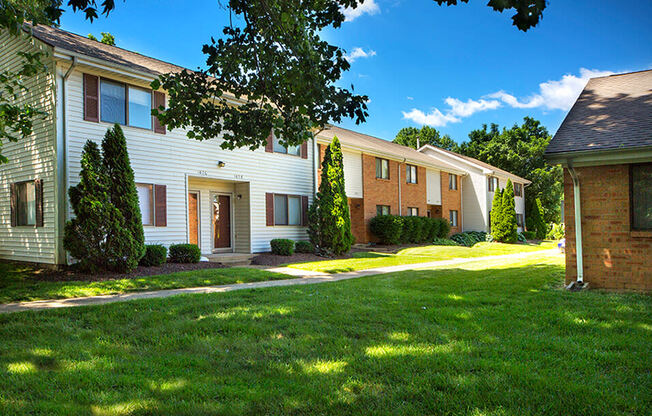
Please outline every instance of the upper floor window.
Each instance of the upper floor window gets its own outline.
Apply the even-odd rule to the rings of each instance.
[[[631,165],[630,170],[631,209],[631,228],[634,230],[652,230],[652,163],[647,164]]]
[[[488,191],[491,192],[495,192],[498,188],[499,190],[499,181],[497,177],[496,177],[490,176],[492,177],[488,177]]]
[[[100,117],[101,121],[149,129],[152,129],[152,118],[151,114],[152,104],[152,94],[150,90],[127,85],[123,83],[105,79],[101,79],[100,84]]]
[[[517,197],[522,197],[523,195],[523,185],[519,183],[514,183],[514,195]]]
[[[275,153],[292,154],[290,155],[301,156],[301,146],[286,146],[281,143],[279,138],[273,135],[273,150]]]
[[[385,179],[389,179],[389,161],[386,159],[376,158],[376,178]]]
[[[376,205],[377,215],[390,215],[390,206],[388,205]]]
[[[417,167],[413,165],[406,165],[406,177],[407,183],[416,184],[417,182]]]
[[[453,174],[449,174],[449,190],[457,190],[458,188],[458,186],[457,175]]]
[[[407,215],[410,216],[419,216],[419,209],[416,207],[408,207],[407,211]]]

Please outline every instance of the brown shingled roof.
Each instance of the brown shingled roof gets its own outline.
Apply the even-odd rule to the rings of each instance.
[[[652,147],[652,70],[642,71],[590,79],[583,91],[568,114],[546,150],[546,155],[569,152],[584,151],[597,151]]]

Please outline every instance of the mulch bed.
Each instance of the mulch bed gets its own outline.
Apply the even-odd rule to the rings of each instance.
[[[350,255],[327,257],[318,256],[314,254],[300,253],[296,253],[290,256],[275,255],[270,253],[263,253],[256,256],[252,259],[252,264],[256,265],[273,266],[277,266],[290,263],[299,263],[321,261],[337,259],[343,259],[350,258]]]
[[[169,274],[177,272],[219,268],[226,268],[222,264],[210,262],[201,262],[197,263],[165,263],[164,265],[155,267],[146,267],[138,266],[132,273],[124,273],[102,272],[93,274],[79,271],[72,267],[67,267],[59,270],[48,268],[35,268],[30,278],[34,280],[45,281],[99,281],[136,278],[148,276]]]

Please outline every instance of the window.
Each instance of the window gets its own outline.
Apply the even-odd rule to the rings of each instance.
[[[451,226],[456,227],[458,226],[458,211],[456,210],[450,210],[450,220]]]
[[[652,230],[652,164],[641,164],[639,165],[631,165],[630,171],[631,209],[631,228],[638,231],[647,230]]]
[[[514,193],[516,197],[522,197],[523,193],[522,194],[523,186],[523,185],[519,183],[514,183]]]
[[[449,174],[449,190],[456,190],[458,189],[457,184],[457,175],[453,174]]]
[[[299,196],[293,196],[274,194],[274,221],[275,225],[301,225],[302,216],[301,197]]]
[[[126,97],[125,84],[102,79],[100,85],[100,96],[101,120],[105,122],[114,123],[125,125],[126,123]]]
[[[488,180],[488,191],[491,192],[495,192],[498,188],[499,190],[499,181],[497,177],[489,177]]]
[[[417,182],[417,167],[413,165],[406,165],[406,173],[407,183],[416,184]]]
[[[152,129],[152,118],[151,114],[152,100],[151,91],[135,87],[129,86],[128,89],[128,111],[129,125],[132,126],[148,129]]]
[[[431,218],[432,212],[431,214],[431,210],[427,210],[427,217],[430,218]]]
[[[519,227],[523,227],[524,223],[524,218],[523,214],[518,214],[517,212],[516,216],[516,220],[518,228]]]
[[[300,156],[301,148],[300,146],[292,146],[286,147],[281,143],[279,138],[273,135],[273,150],[275,153],[292,154],[290,155]]]
[[[385,179],[389,179],[389,161],[385,159],[377,158],[376,159],[376,178]]]
[[[149,90],[128,85],[118,82],[105,79],[101,79],[100,84],[100,113],[101,121],[126,125],[148,129],[152,129],[152,118],[151,114],[152,106],[152,92]]]
[[[149,184],[136,184],[137,191],[139,199],[139,205],[142,218],[143,225],[154,225],[154,209],[153,205],[154,201],[153,189],[153,185]]]
[[[16,226],[36,226],[36,190],[34,181],[29,181],[16,184],[16,210],[17,208],[16,217]]]
[[[390,206],[386,205],[376,205],[377,215],[390,215]]]
[[[410,216],[417,216],[419,215],[419,211],[418,208],[414,207],[408,207],[407,211],[407,215]]]

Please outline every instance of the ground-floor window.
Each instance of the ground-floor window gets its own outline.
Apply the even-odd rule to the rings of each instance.
[[[417,216],[419,215],[419,211],[417,207],[408,207],[407,211],[407,215],[410,216]]]
[[[15,184],[16,202],[16,226],[32,226],[36,225],[36,189],[34,181],[28,181]]]
[[[274,197],[274,211],[275,225],[300,225],[302,217],[301,198],[300,196],[283,195],[275,194]]]
[[[456,227],[458,226],[458,211],[456,210],[450,210],[450,217],[449,215],[451,226]]]
[[[143,225],[154,225],[154,207],[153,184],[136,184],[137,191],[139,199],[139,204],[142,220]]]
[[[516,214],[516,218],[517,226],[519,227],[523,227],[524,223],[524,218],[523,214]]]
[[[631,204],[631,228],[634,230],[652,230],[652,163],[645,164],[631,165],[630,176]]]
[[[390,206],[388,205],[376,205],[377,215],[390,215]]]

